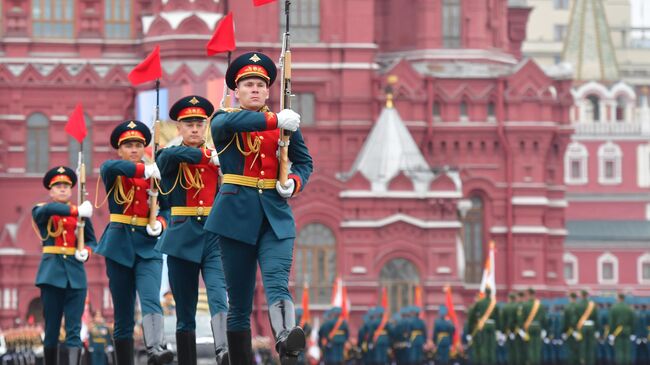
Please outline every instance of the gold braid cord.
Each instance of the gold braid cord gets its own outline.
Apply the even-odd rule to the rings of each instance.
[[[64,229],[61,219],[58,223],[58,227],[53,231],[53,219],[51,216],[48,221],[45,237],[41,236],[38,228],[36,224],[33,219],[31,221],[34,231],[41,241],[44,241],[51,237],[54,238],[59,237],[62,233]],[[65,235],[64,238],[65,240]]]

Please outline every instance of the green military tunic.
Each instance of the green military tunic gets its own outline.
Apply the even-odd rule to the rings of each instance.
[[[634,324],[634,311],[625,303],[620,301],[611,308],[609,315],[609,320],[611,331],[609,341],[614,340],[614,351],[615,363],[621,365],[626,365],[631,364],[631,355],[632,351],[631,347],[631,343],[629,339],[632,332],[632,328]]]

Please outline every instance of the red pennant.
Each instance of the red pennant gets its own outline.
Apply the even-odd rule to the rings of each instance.
[[[310,322],[311,318],[310,319],[309,298],[309,286],[307,282],[306,280],[303,285],[302,303],[303,313],[299,326],[304,328],[304,324],[306,324]]]
[[[68,134],[74,138],[81,144],[83,140],[87,134],[87,129],[85,124],[84,113],[83,115],[82,105],[79,103],[70,115],[68,121],[65,126],[64,129]]]
[[[233,17],[232,12],[229,12],[218,24],[212,37],[206,47],[207,55],[211,56],[218,53],[236,50]]]
[[[261,6],[275,1],[277,0],[253,0],[254,7],[255,6]]]
[[[449,286],[445,286],[444,290],[446,295],[445,304],[448,310],[448,315],[456,328],[460,328],[458,319],[455,311],[451,289]],[[462,351],[460,335],[460,331],[454,331],[453,340],[453,349],[456,351]]]
[[[162,71],[160,57],[160,46],[157,45],[149,55],[129,73],[128,78],[133,85],[137,85],[142,83],[160,78],[162,75]]]

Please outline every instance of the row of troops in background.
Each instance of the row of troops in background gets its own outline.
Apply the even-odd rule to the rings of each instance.
[[[261,270],[276,348],[283,364],[294,364],[305,346],[305,334],[296,324],[293,301],[288,288],[296,225],[287,199],[302,191],[312,171],[312,161],[299,129],[300,115],[288,109],[273,114],[265,104],[277,73],[275,63],[262,53],[248,53],[236,58],[227,70],[226,79],[241,107],[218,110],[212,118],[211,128],[215,149],[208,147],[205,140],[206,125],[215,110],[209,101],[197,95],[181,98],[170,110],[170,118],[176,121],[182,141],[180,145],[161,149],[152,163],[144,163],[145,147],[151,142],[152,134],[145,124],[133,119],[120,124],[112,132],[110,142],[120,158],[103,162],[100,170],[111,220],[97,244],[91,222],[93,206],[88,200],[76,206],[69,201],[78,176],[69,168],[62,166],[51,169],[42,180],[52,201],[35,206],[32,216],[43,245],[43,254],[36,281],[41,290],[45,321],[44,352],[45,364],[57,364],[59,327],[65,315],[65,364],[80,364],[82,345],[79,335],[87,285],[84,264],[93,252],[105,257],[115,319],[113,338],[117,365],[132,365],[134,358],[133,332],[136,293],[141,306],[143,337],[149,364],[168,364],[175,355],[163,345],[163,313],[159,299],[162,273],[162,253],[168,254],[169,281],[176,305],[178,363],[185,365],[196,364],[195,318],[200,274],[206,284],[217,364],[251,364],[252,356],[250,318],[258,263]],[[288,149],[291,170],[285,185],[278,181],[279,162],[276,155],[279,145]],[[280,143],[280,129],[293,132],[288,143]],[[77,239],[78,230],[84,230],[85,245],[82,249]]]
[[[447,307],[441,306],[428,342],[426,323],[420,317],[420,308],[408,306],[388,320],[382,307],[371,308],[365,316],[356,339],[350,339],[348,324],[340,313],[340,308],[334,308],[325,313],[324,321],[317,334],[324,364],[437,364],[466,363],[480,365],[529,365],[544,364],[617,365],[650,364],[650,314],[645,305],[638,305],[635,312],[625,301],[625,296],[621,294],[614,305],[603,303],[597,305],[584,290],[578,300],[576,293],[570,293],[568,305],[556,305],[549,311],[535,295],[535,290],[529,289],[526,293],[510,294],[508,303],[498,303],[492,298],[488,289],[485,297],[480,299],[469,309],[463,332],[463,347],[453,350],[453,339],[456,329],[447,315]],[[308,332],[312,329],[307,324],[304,331]]]

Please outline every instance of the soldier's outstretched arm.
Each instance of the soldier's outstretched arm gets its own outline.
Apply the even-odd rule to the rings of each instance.
[[[144,163],[136,163],[125,160],[108,160],[103,163],[100,168],[100,174],[107,189],[110,189],[115,179],[119,176],[123,176],[131,178],[135,177],[140,178],[144,177],[145,165]]]
[[[51,203],[40,204],[35,206],[32,210],[32,216],[35,222],[39,223],[46,222],[50,217],[54,215],[63,216],[76,216],[77,214],[76,206],[55,202],[49,202]]]
[[[171,146],[160,150],[156,159],[156,162],[163,176],[174,176],[177,172],[179,163],[200,164],[198,163],[209,164],[211,155],[210,157],[211,150],[204,148],[197,148],[185,146]]]
[[[294,179],[296,182],[296,188],[293,194],[294,196],[303,190],[313,170],[313,161],[299,128],[297,131],[293,132],[288,149],[288,159],[292,162],[291,169],[288,177]]]
[[[233,133],[258,131],[273,130],[278,128],[278,122],[277,115],[272,112],[257,112],[245,110],[221,109],[214,116],[211,123],[211,131],[215,145],[219,142],[227,141],[231,138]]]

